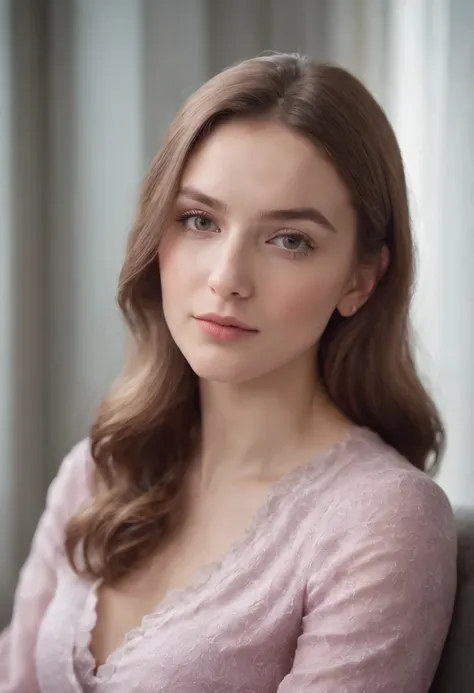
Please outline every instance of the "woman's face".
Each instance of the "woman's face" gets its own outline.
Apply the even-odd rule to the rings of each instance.
[[[368,286],[362,286],[355,262],[356,214],[351,205],[348,191],[331,164],[308,140],[281,124],[261,121],[238,121],[219,126],[194,152],[184,171],[175,205],[174,222],[166,232],[160,245],[159,258],[164,315],[172,336],[192,368],[201,378],[223,382],[244,382],[284,368],[314,365],[318,342],[333,311],[338,307],[342,314],[348,315],[363,302]],[[220,322],[248,326],[249,330],[218,326]]]

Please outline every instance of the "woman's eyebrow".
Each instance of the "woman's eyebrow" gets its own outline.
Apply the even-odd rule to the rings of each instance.
[[[261,218],[275,220],[307,220],[324,227],[333,232],[337,232],[335,228],[323,213],[319,210],[313,207],[298,207],[300,208],[277,209],[262,213]],[[219,211],[227,211],[228,207],[225,203],[193,187],[185,186],[179,190],[178,195],[182,195],[193,199]]]

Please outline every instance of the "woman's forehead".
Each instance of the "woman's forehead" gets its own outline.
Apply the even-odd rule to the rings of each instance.
[[[261,213],[275,208],[321,206],[329,213],[336,214],[351,206],[349,192],[336,170],[324,155],[303,135],[278,122],[255,120],[257,121],[231,122],[220,126],[203,140],[190,158],[183,172],[181,187],[197,189],[227,205],[243,202],[250,204]]]

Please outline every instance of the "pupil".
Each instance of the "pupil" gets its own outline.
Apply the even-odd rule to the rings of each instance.
[[[206,218],[202,217],[197,217],[196,221],[196,225],[202,230],[206,228],[208,221]]]
[[[298,247],[300,240],[299,238],[290,236],[285,238],[285,245],[286,243],[288,249],[293,250]]]

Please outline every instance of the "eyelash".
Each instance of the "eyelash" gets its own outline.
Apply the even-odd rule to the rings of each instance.
[[[306,243],[307,249],[303,251],[292,251],[284,248],[280,248],[293,259],[300,259],[303,257],[307,257],[311,251],[315,248],[314,242],[305,234],[299,231],[293,231],[290,233],[283,233],[272,238],[272,240],[279,238],[289,237],[301,240]],[[208,220],[215,224],[215,223],[210,215],[200,210],[190,210],[177,217],[177,221],[182,224],[189,218],[198,217]],[[194,234],[198,235],[206,232],[195,229],[186,228],[186,230]]]

